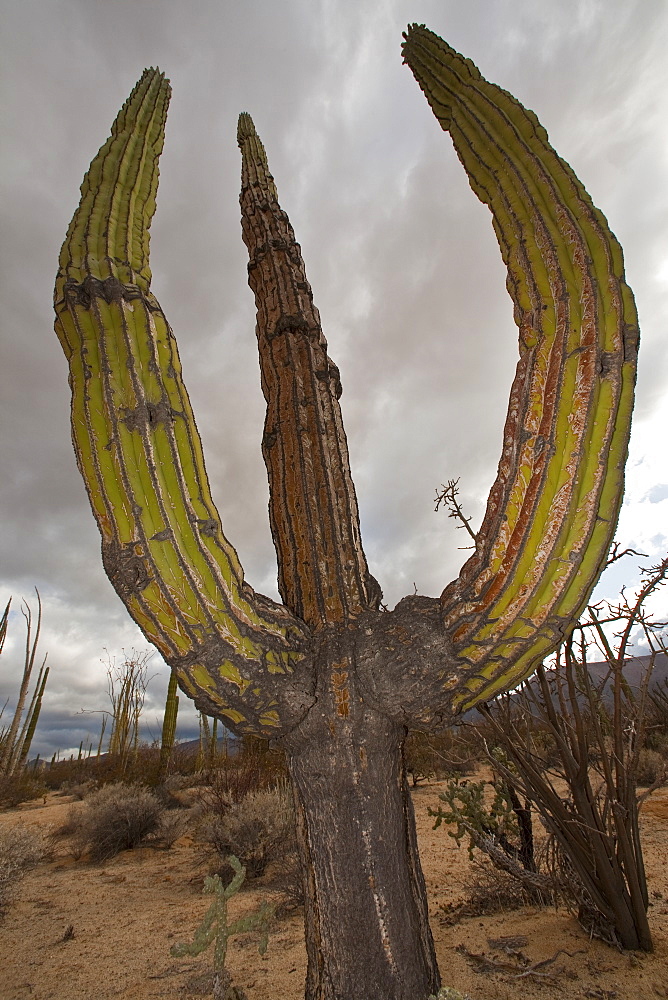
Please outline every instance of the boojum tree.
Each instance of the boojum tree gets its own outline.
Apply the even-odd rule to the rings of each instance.
[[[184,384],[174,336],[150,288],[149,227],[154,208],[170,85],[158,70],[144,72],[83,181],[81,201],[63,245],[55,292],[56,328],[71,368],[73,445],[102,537],[103,566],[127,609],[176,674],[181,688],[206,714],[218,717],[235,732],[272,736],[286,749],[297,807],[299,848],[304,872],[308,1000],[423,1000],[440,985],[401,749],[407,728],[439,728],[462,711],[517,683],[570,633],[602,569],[620,508],[632,405],[638,332],[633,297],[625,282],[621,249],[574,173],[555,153],[534,114],[480,75],[475,66],[422,26],[409,27],[402,52],[444,129],[448,130],[474,191],[491,209],[519,329],[519,360],[511,392],[502,455],[473,554],[440,597],[406,596],[392,612],[380,609],[381,592],[365,560],[341,414],[339,370],[331,361],[293,230],[280,207],[264,149],[248,114],[239,117],[238,139],[242,156],[242,228],[249,253],[248,280],[255,294],[262,389],[268,404],[262,444],[270,485],[269,509],[282,605],[255,592],[248,583],[210,495],[201,446]]]

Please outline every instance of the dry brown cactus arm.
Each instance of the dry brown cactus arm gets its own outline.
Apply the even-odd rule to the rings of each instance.
[[[249,114],[239,116],[238,139],[242,155],[242,231],[249,253],[248,276],[257,304],[257,332],[262,382],[267,408],[262,448],[270,484],[270,521],[279,564],[279,589],[284,602],[296,615],[314,627],[348,620],[366,609],[379,607],[380,589],[369,573],[361,543],[358,510],[339,402],[341,388],[338,369],[327,355],[327,347],[295,235],[286,213],[281,210],[264,149]]]
[[[55,292],[56,330],[69,362],[72,393],[72,434],[77,459],[101,534],[105,571],[134,619],[176,672],[181,686],[199,707],[243,731],[279,733],[294,726],[309,704],[308,631],[288,610],[254,592],[245,582],[236,552],[223,534],[220,517],[211,497],[201,444],[183,380],[175,338],[150,287],[149,228],[154,209],[170,85],[156,69],[146,71],[118,116],[109,139],[92,162],[82,186],[82,198],[63,245]]]
[[[455,703],[464,709],[520,681],[567,635],[582,611],[606,560],[621,503],[635,379],[638,331],[633,295],[625,282],[621,248],[570,167],[555,153],[535,115],[502,89],[484,80],[474,65],[423,26],[412,25],[405,36],[404,55],[442,127],[449,131],[475,194],[490,207],[502,255],[508,268],[507,286],[514,303],[519,333],[520,358],[511,392],[500,464],[477,540],[476,551],[442,596],[445,624],[466,675],[464,687],[455,694]]]

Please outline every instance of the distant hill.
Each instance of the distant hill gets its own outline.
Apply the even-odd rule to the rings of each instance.
[[[226,736],[217,738],[217,754],[222,757],[225,753],[230,757],[236,756],[240,748],[240,740],[230,732]],[[200,751],[200,738],[195,739],[175,742],[173,750],[173,754],[183,758],[196,756]],[[26,767],[35,770],[42,770],[51,766],[51,761],[39,758],[34,758],[28,761]],[[107,750],[98,756],[94,754],[88,755],[81,758],[87,760],[104,760],[108,755]],[[55,763],[60,763],[68,757],[62,757]],[[73,753],[70,758],[76,759]]]
[[[639,689],[650,662],[650,655],[645,655],[626,659],[624,667],[624,676],[632,688]],[[650,689],[658,685],[663,686],[668,680],[668,655],[660,653],[656,655],[650,682]],[[607,662],[595,662],[588,665],[590,675],[601,681],[609,671],[609,666]]]
[[[650,655],[642,655],[640,656],[627,658],[624,667],[624,676],[633,691],[638,691],[650,663]],[[660,653],[656,655],[649,686],[649,691],[658,686],[665,687],[668,683],[668,655]],[[600,682],[609,674],[610,668],[607,661],[595,661],[588,664],[588,670],[594,680]],[[479,712],[474,708],[469,710],[461,717],[461,721],[474,722],[480,718]],[[604,702],[608,703],[612,697],[612,692],[610,687],[607,683],[604,689]],[[537,683],[535,677],[529,680],[528,684],[532,687]],[[511,699],[516,695],[512,692]]]

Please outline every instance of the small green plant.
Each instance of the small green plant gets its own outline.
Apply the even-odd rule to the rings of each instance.
[[[541,872],[536,852],[530,800],[521,801],[512,779],[512,773],[502,751],[497,748],[493,760],[505,767],[503,778],[476,782],[451,780],[439,797],[449,808],[428,809],[429,814],[435,817],[434,830],[444,822],[455,825],[455,829],[447,832],[459,844],[467,835],[469,859],[474,860],[474,849],[478,849],[490,859],[501,879],[501,886],[494,879],[488,889],[500,900],[509,898],[503,883],[509,875],[521,888],[524,901],[537,905],[555,903],[565,888],[549,871]],[[494,790],[493,800],[487,805],[485,795],[487,787]]]
[[[522,807],[512,786],[502,781],[483,781],[475,782],[452,779],[439,797],[449,808],[428,809],[428,814],[435,817],[434,830],[443,822],[456,825],[456,829],[447,832],[459,843],[467,834],[469,839],[469,857],[473,859],[473,849],[481,846],[481,839],[490,838],[510,857],[523,862],[526,867],[535,870],[533,859],[533,839],[529,834],[531,820],[527,816],[528,806]],[[489,785],[494,791],[494,798],[488,807],[485,803],[485,790]]]
[[[245,879],[246,870],[237,857],[230,855],[226,861],[236,874],[226,888],[218,875],[206,878],[203,893],[214,895],[214,899],[195,933],[192,943],[182,943],[171,947],[171,954],[176,957],[199,955],[214,942],[214,977],[213,994],[214,1000],[243,1000],[245,995],[240,989],[232,986],[230,973],[224,968],[229,940],[232,935],[257,930],[261,932],[257,951],[264,956],[267,947],[270,923],[274,914],[274,907],[265,900],[255,912],[229,922],[227,908],[228,900],[239,891]]]

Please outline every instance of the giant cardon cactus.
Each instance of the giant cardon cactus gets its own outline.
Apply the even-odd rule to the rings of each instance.
[[[277,552],[281,605],[250,588],[211,498],[199,438],[182,378],[175,339],[151,290],[148,252],[169,86],[158,70],[145,71],[85,178],[81,201],[62,249],[55,293],[56,329],[71,366],[73,445],[100,530],[104,567],[129,612],[162,654],[199,708],[239,733],[269,734],[284,745],[295,792],[299,848],[305,877],[308,1000],[422,1000],[440,986],[401,752],[407,727],[433,728],[524,678],[573,628],[605,561],[620,506],[632,404],[638,334],[633,299],[624,279],[621,249],[571,169],[556,155],[535,116],[427,29],[411,26],[402,52],[443,127],[449,131],[474,191],[492,211],[519,330],[520,357],[511,392],[502,456],[474,553],[440,598],[408,596],[391,612],[379,610],[381,592],[365,561],[339,401],[341,376],[329,356],[293,229],[279,204],[265,153],[249,115],[240,115],[238,137],[242,155],[242,232],[249,251],[249,281],[255,294],[262,388],[268,405],[262,445],[270,482],[270,522]]]

